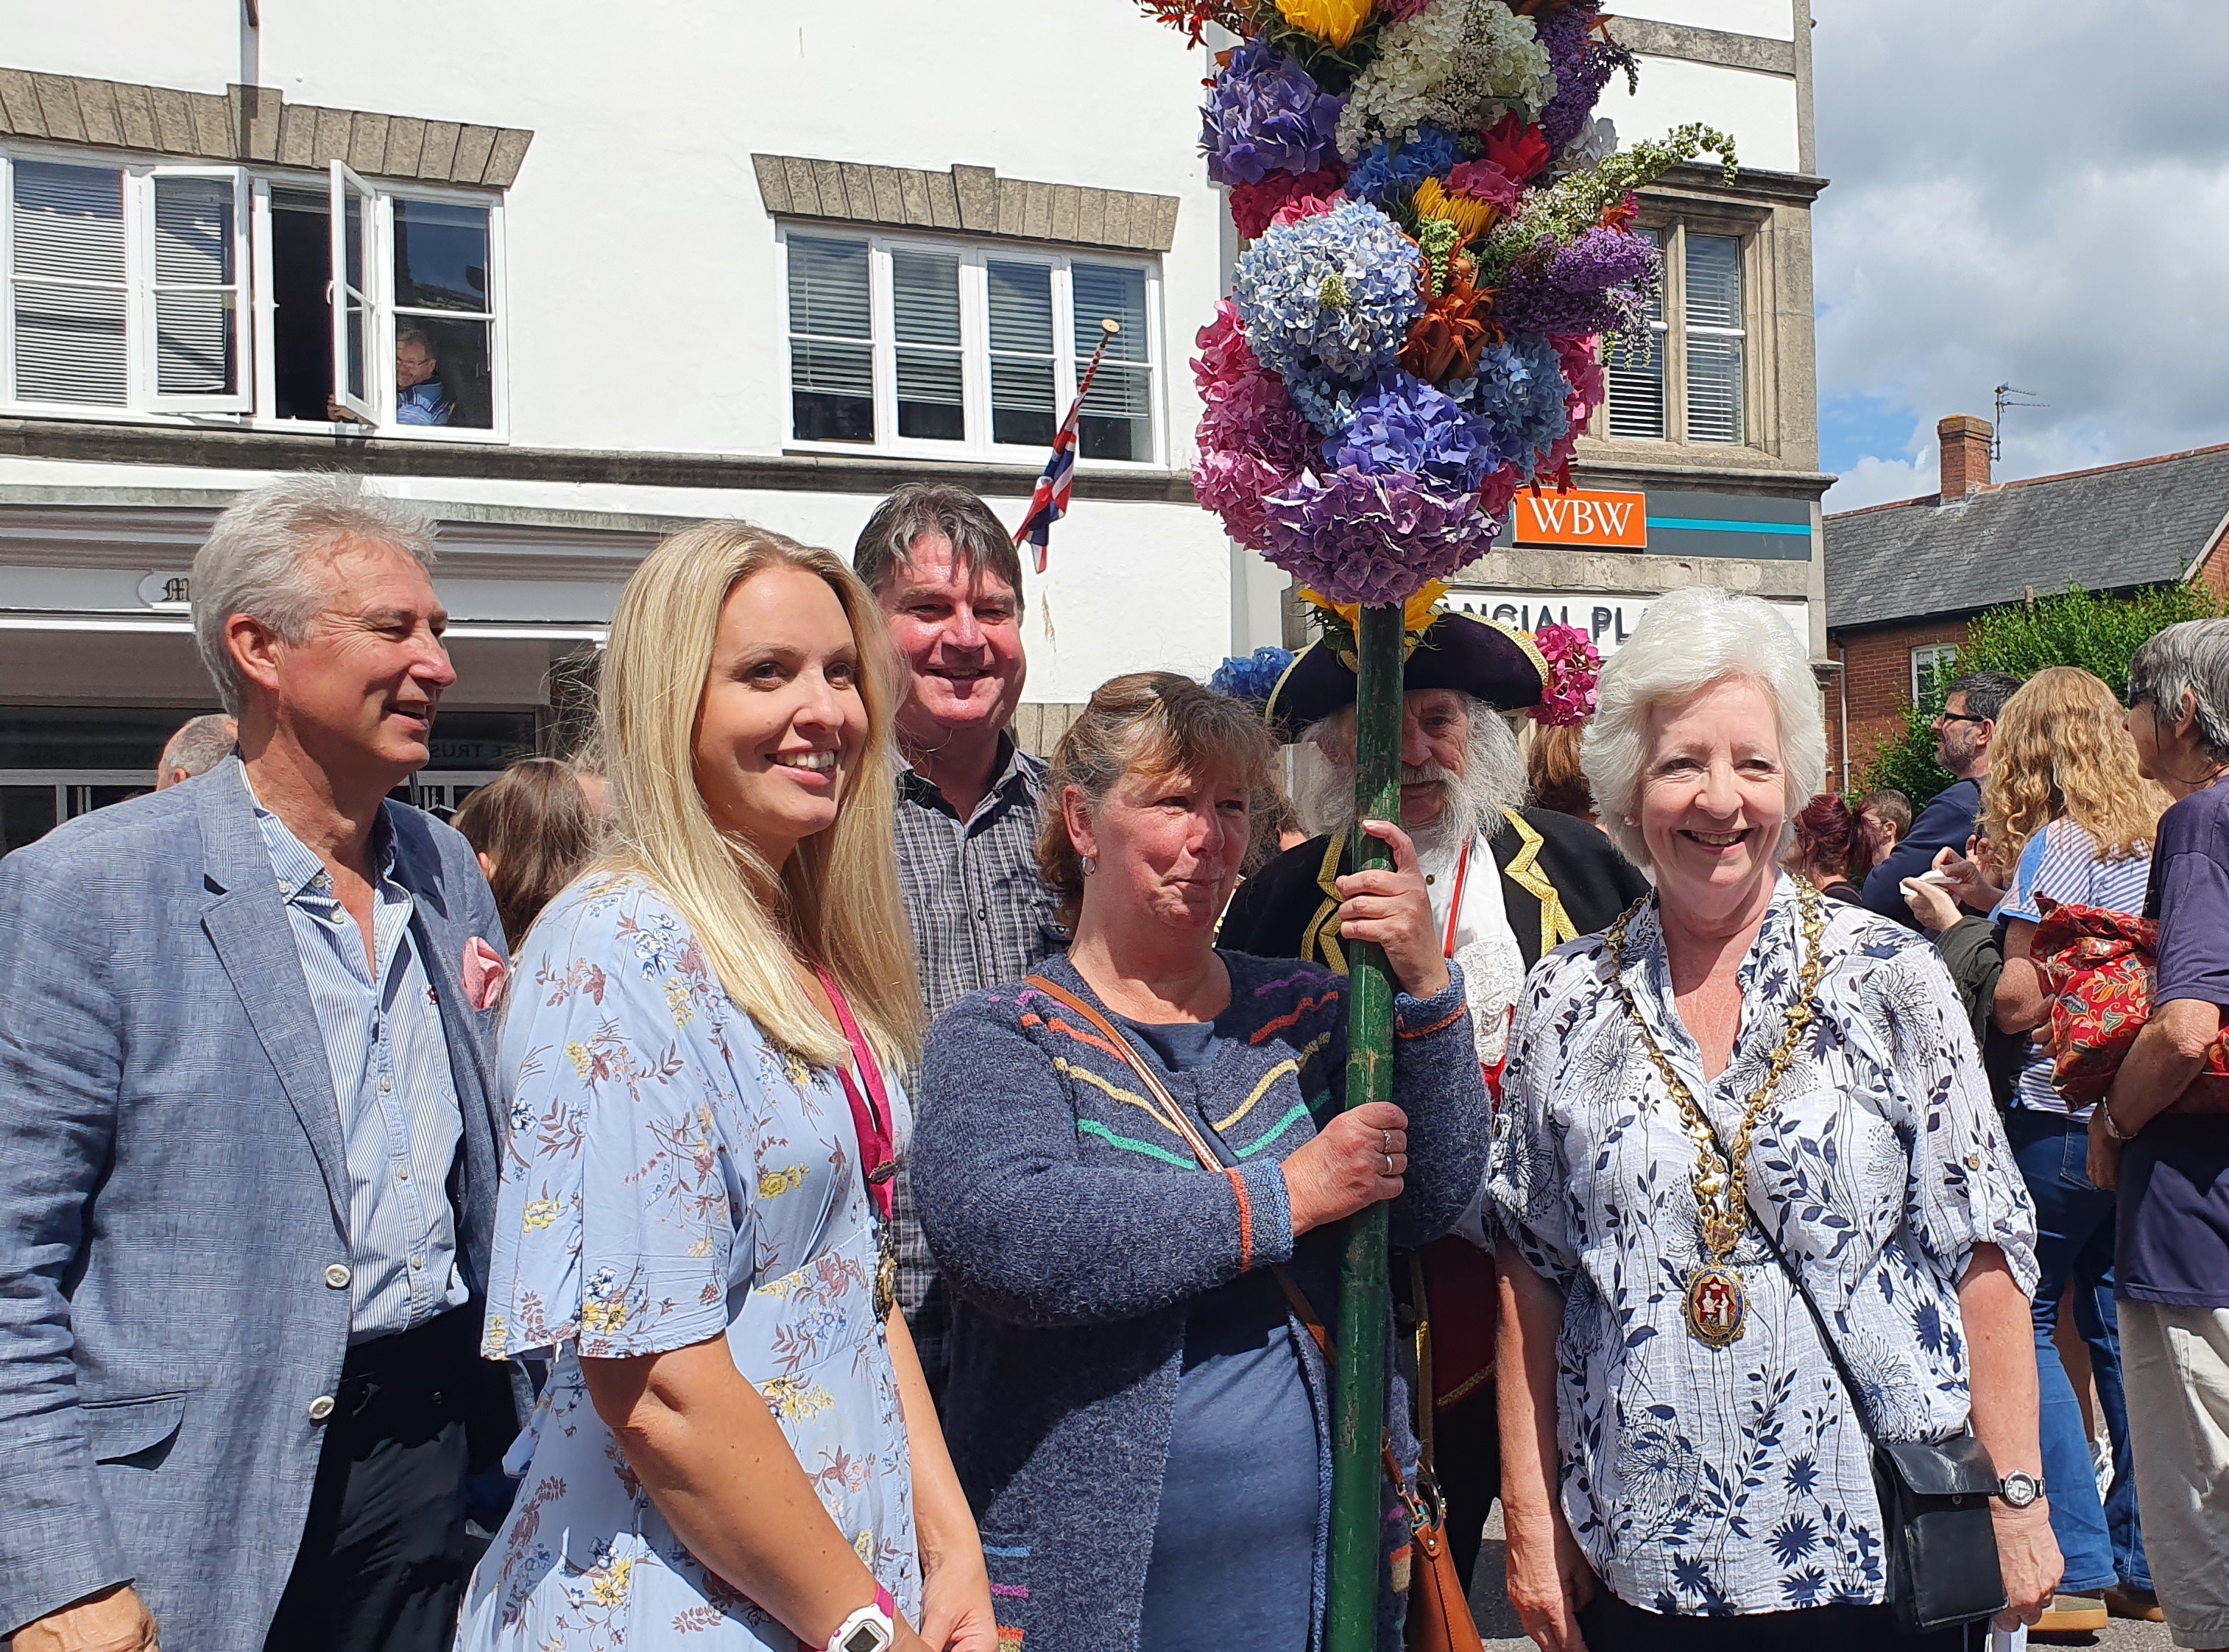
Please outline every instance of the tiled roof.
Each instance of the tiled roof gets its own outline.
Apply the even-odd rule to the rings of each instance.
[[[1944,505],[1933,496],[1828,516],[1823,523],[1828,625],[1831,629],[1961,614],[2071,586],[2117,590],[2177,580],[2187,574],[2229,519],[2229,443],[2095,469],[2013,482]]]

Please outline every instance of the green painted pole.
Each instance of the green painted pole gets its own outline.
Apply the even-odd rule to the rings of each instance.
[[[1378,1204],[1349,1220],[1342,1263],[1338,1320],[1339,1361],[1334,1393],[1334,1450],[1326,1652],[1373,1652],[1377,1646],[1387,1343],[1390,1287],[1386,1208]],[[1397,820],[1399,755],[1403,711],[1404,611],[1393,607],[1365,609],[1359,614],[1357,719],[1358,802],[1363,818]],[[1346,1107],[1391,1099],[1394,987],[1380,948],[1358,942],[1346,947],[1350,974],[1350,1034]],[[1357,870],[1389,865],[1391,856],[1382,842],[1357,834]]]

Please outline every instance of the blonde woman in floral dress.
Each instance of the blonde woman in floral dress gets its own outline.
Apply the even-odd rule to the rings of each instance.
[[[510,1117],[484,1353],[555,1354],[549,1383],[507,1466],[524,1477],[513,1507],[469,1588],[457,1644],[470,1652],[601,1652],[620,1647],[997,1652],[986,1566],[902,1317],[892,1311],[886,1230],[888,1172],[910,1125],[894,1070],[918,1043],[920,1011],[892,855],[886,648],[873,599],[835,556],[748,527],[708,524],[669,539],[631,579],[615,620],[602,683],[604,736],[618,816],[615,852],[551,903],[517,962],[502,1051]]]

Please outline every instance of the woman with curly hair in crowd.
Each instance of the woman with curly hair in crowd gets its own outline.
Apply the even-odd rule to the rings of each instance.
[[[2102,1627],[2108,1602],[2124,1615],[2156,1615],[2139,1527],[2113,1295],[2116,1196],[2094,1186],[2085,1170],[2089,1107],[2072,1108],[2052,1086],[2052,1060],[2043,1042],[2032,1043],[2014,1089],[2007,1128],[2039,1212],[2040,1280],[2032,1302],[2041,1382],[2043,1449],[2054,1526],[2066,1563],[2065,1593],[2041,1626],[2076,1630]],[[2040,671],[2007,701],[1997,723],[1979,823],[1995,866],[2013,868],[2009,890],[1997,890],[1976,863],[1945,853],[1941,861],[1959,903],[1991,914],[2003,930],[2004,969],[1997,982],[1990,1019],[2002,1032],[2022,1035],[2046,1025],[2051,996],[2032,952],[2043,900],[2138,913],[2143,910],[2155,832],[2168,797],[2142,775],[2114,691],[2088,671],[2062,666]],[[2059,1302],[2072,1282],[2077,1326],[2087,1347],[2112,1446],[2116,1474],[2101,1505],[2083,1415],[2052,1340]],[[1931,917],[1914,901],[1930,929],[1957,916],[1949,899],[1934,894]]]

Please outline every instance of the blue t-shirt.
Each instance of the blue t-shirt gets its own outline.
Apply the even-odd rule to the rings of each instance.
[[[2149,852],[2142,850],[2114,861],[2103,858],[2091,833],[2069,817],[2052,821],[2031,839],[2021,855],[2010,888],[1993,915],[2000,924],[2019,920],[2039,924],[2042,917],[2039,897],[2061,904],[2086,904],[2123,913],[2141,914],[2146,899],[2151,865]],[[2052,1083],[2053,1063],[2040,1037],[2048,1028],[2040,1030],[2016,1086],[2014,1106],[2087,1119],[2090,1107],[2071,1109]]]
[[[1153,1540],[1145,1582],[1139,1646],[1152,1652],[1305,1652],[1312,1639],[1314,1559],[1320,1496],[1316,1422],[1282,1289],[1266,1269],[1202,1295],[1187,1314],[1185,1353]],[[1122,1022],[1172,1073],[1199,1070],[1213,1061],[1217,1034],[1213,1024],[1146,1024]]]
[[[2133,1300],[2201,1308],[2229,1308],[2229,1116],[2156,1118],[2124,1149],[2120,1173],[2117,1242],[2118,1295]],[[2218,783],[2174,803],[2160,820],[2146,914],[2160,921],[2155,1005],[2186,999],[2229,1008],[2229,784]]]

